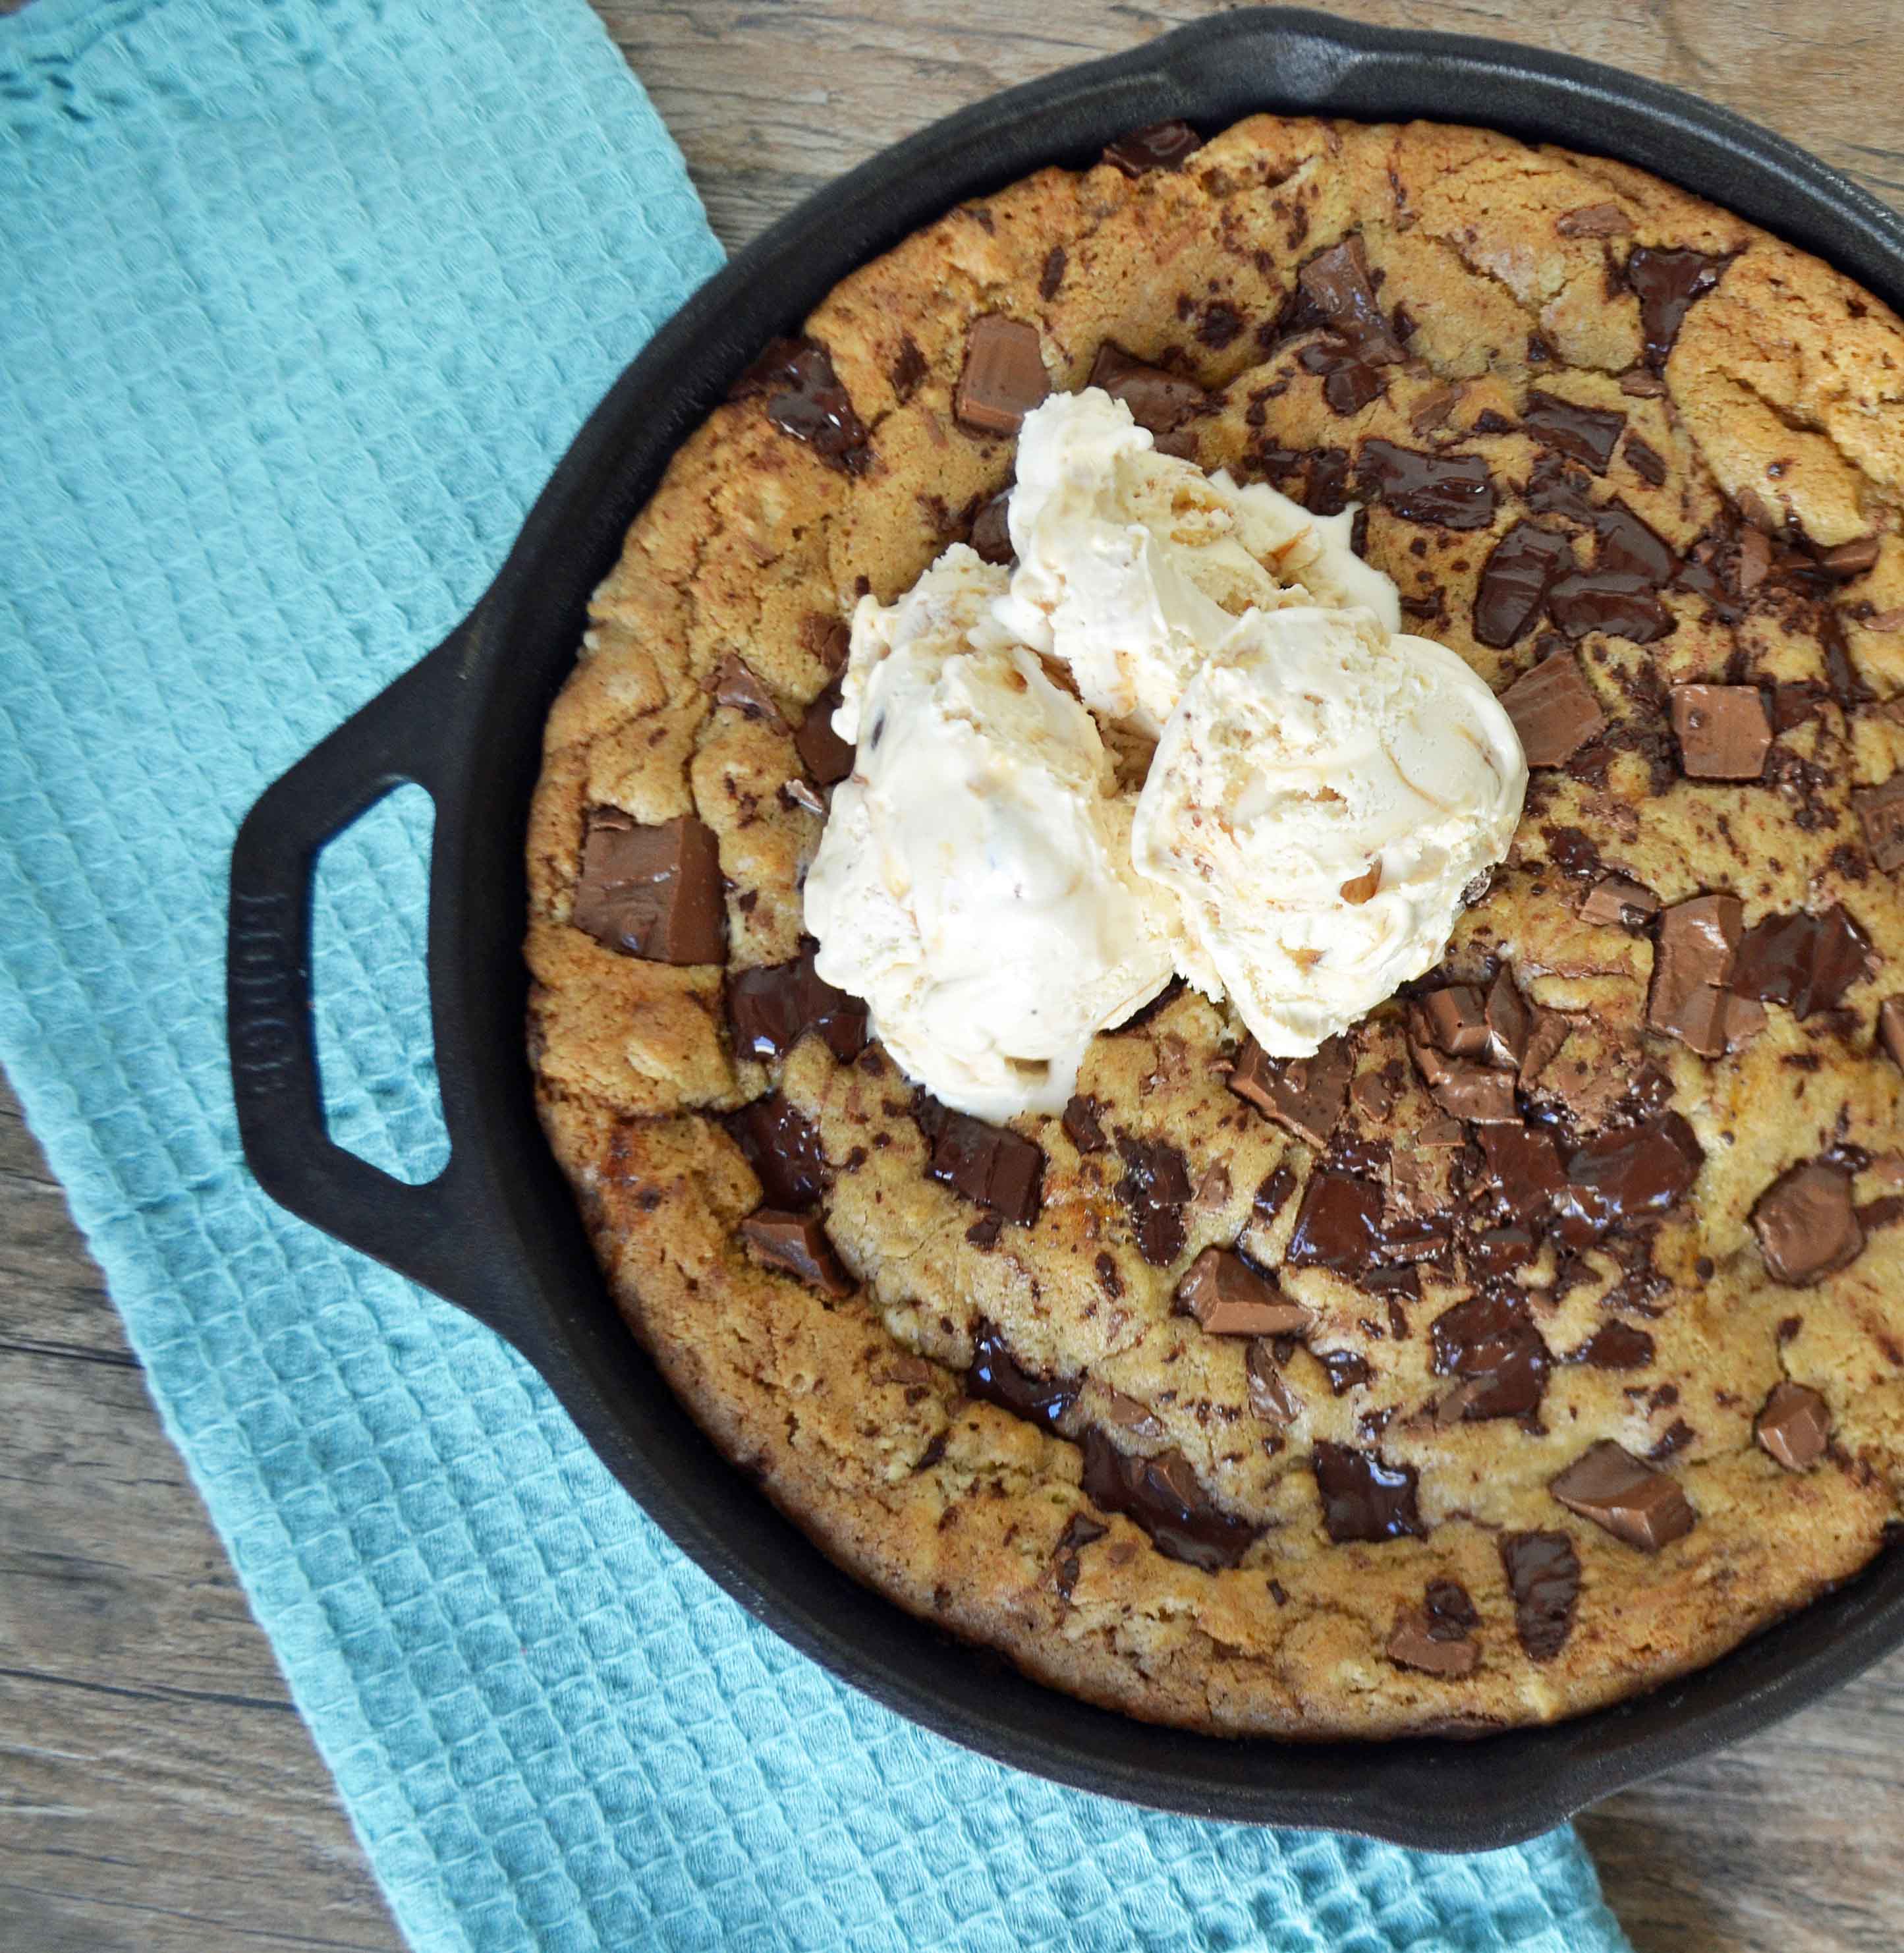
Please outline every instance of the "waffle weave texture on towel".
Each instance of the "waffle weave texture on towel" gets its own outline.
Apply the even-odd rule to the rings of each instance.
[[[1595,1952],[1624,1946],[1570,1832],[1483,1857],[1437,1859],[1325,1835],[1267,1832],[1144,1814],[1018,1776],[917,1731],[836,1682],[749,1619],[621,1494],[532,1372],[469,1319],[275,1210],[240,1165],[221,1025],[225,868],[237,821],[263,785],[440,638],[482,591],[548,470],[619,368],[720,258],[674,145],[584,0],[37,0],[0,30],[0,1052],[111,1284],[164,1419],[209,1508],[405,1932],[420,1949],[1240,1948]],[[427,804],[411,788],[327,850],[315,917],[321,1036],[334,1130],[380,1165],[425,1177],[441,1160],[420,967]]]

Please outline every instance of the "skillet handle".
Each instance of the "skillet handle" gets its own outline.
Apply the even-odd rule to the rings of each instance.
[[[468,624],[361,709],[265,792],[240,826],[232,857],[227,951],[227,1030],[236,1109],[245,1158],[265,1191],[293,1213],[486,1318],[493,1265],[469,1218],[481,1202],[473,1151],[460,1142],[449,1092],[443,1102],[453,1149],[443,1171],[425,1185],[403,1183],[334,1143],[327,1130],[313,1033],[310,978],[312,874],[319,848],[396,785],[415,782],[440,803]],[[433,1026],[440,1042],[443,1027],[433,994]]]

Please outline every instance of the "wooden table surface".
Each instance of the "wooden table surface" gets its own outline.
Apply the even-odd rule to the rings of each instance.
[[[114,1311],[12,1099],[0,1086],[0,1945],[29,1953],[184,1953],[265,1945],[389,1950],[400,1944],[236,1582],[152,1411]],[[1214,8],[1049,0],[1028,11],[991,0],[779,0],[594,1],[680,142],[723,242],[736,246],[811,190],[935,116],[1064,64],[1131,45]],[[1738,1748],[1611,1800],[1582,1820],[1611,1901],[1642,1953],[1889,1953],[1904,1939],[1904,1653],[1815,1709]],[[1507,36],[1611,62],[1688,88],[1771,125],[1904,208],[1904,58],[1896,45],[1900,0],[1354,0],[1336,11],[1373,22]]]

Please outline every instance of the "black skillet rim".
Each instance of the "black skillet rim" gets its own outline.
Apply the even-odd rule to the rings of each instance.
[[[233,856],[228,998],[234,1087],[247,1161],[274,1199],[475,1313],[525,1353],[617,1477],[670,1538],[747,1610],[835,1674],[904,1716],[1001,1761],[1089,1792],[1201,1817],[1343,1830],[1435,1851],[1477,1851],[1527,1839],[1602,1797],[1747,1735],[1818,1698],[1904,1641],[1904,1553],[1890,1551],[1846,1587],[1678,1683],[1571,1721],[1485,1738],[1318,1745],[1233,1741],[1160,1729],[1072,1701],[904,1614],[832,1566],[716,1451],[626,1337],[537,1124],[521,1045],[525,887],[521,847],[546,710],[572,664],[585,600],[675,448],[769,337],[791,328],[846,273],[947,208],[1051,162],[1081,165],[1123,130],[1177,116],[1210,133],[1254,110],[1472,122],[1636,164],[1727,207],[1824,258],[1904,310],[1904,224],[1874,199],[1792,144],[1674,89],[1507,42],[1365,27],[1304,11],[1259,8],[1194,23],[1127,54],[1060,72],[964,109],[874,158],[775,224],[693,297],[618,381],[558,466],[490,591],[449,638],[269,789],[246,820]],[[408,1187],[338,1152],[324,1136],[308,1032],[308,881],[317,846],[399,781],[423,783],[437,803],[428,922],[433,1018],[452,1163],[428,1187]]]

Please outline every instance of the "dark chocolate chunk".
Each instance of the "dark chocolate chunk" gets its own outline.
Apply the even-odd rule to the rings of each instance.
[[[1733,990],[1742,995],[1784,1005],[1801,1019],[1837,1006],[1851,986],[1870,973],[1874,966],[1871,940],[1840,905],[1835,904],[1821,916],[1801,912],[1769,916],[1740,936],[1728,980]]]
[[[1502,1124],[1483,1126],[1478,1136],[1492,1179],[1509,1215],[1519,1222],[1534,1221],[1542,1217],[1565,1184],[1565,1177],[1555,1141],[1549,1133],[1536,1127]]]
[[[1236,1566],[1258,1535],[1258,1528],[1223,1511],[1211,1501],[1185,1456],[1174,1447],[1150,1458],[1129,1456],[1119,1450],[1101,1431],[1094,1426],[1085,1434],[1082,1490],[1101,1511],[1127,1516],[1149,1535],[1157,1550],[1167,1556],[1209,1571]]]
[[[1466,1421],[1530,1415],[1539,1409],[1551,1362],[1549,1351],[1520,1300],[1498,1293],[1478,1294],[1445,1310],[1431,1325],[1433,1368],[1436,1375],[1458,1376],[1470,1387],[1462,1392],[1461,1416]]]
[[[1524,1225],[1489,1229],[1470,1237],[1467,1244],[1467,1262],[1470,1274],[1477,1282],[1500,1281],[1517,1268],[1530,1264],[1536,1257],[1538,1245],[1532,1231]],[[1513,1128],[1488,1128],[1493,1132],[1511,1132]]]
[[[981,1322],[974,1336],[972,1359],[963,1384],[968,1396],[994,1403],[1013,1415],[1055,1432],[1077,1401],[1080,1387],[1076,1382],[1048,1380],[1025,1369],[1013,1358],[998,1331],[988,1322]]]
[[[1682,769],[1689,778],[1755,781],[1761,776],[1774,735],[1763,694],[1757,686],[1686,684],[1671,688],[1672,728],[1680,743]],[[1904,821],[1900,821],[1900,837],[1904,839]]]
[[[1113,1190],[1130,1212],[1140,1253],[1151,1265],[1167,1265],[1182,1251],[1186,1237],[1184,1210],[1193,1193],[1184,1154],[1164,1140],[1144,1141],[1120,1130],[1116,1136],[1116,1146],[1126,1171]]]
[[[1257,1337],[1303,1334],[1311,1324],[1309,1311],[1284,1296],[1273,1280],[1252,1267],[1233,1251],[1213,1246],[1203,1250],[1179,1283],[1175,1296],[1180,1310],[1193,1316],[1204,1329],[1212,1334]]]
[[[1555,220],[1557,233],[1567,237],[1602,237],[1628,234],[1634,228],[1633,221],[1619,203],[1608,201],[1579,207],[1562,214]]]
[[[738,1234],[765,1265],[794,1276],[828,1298],[838,1299],[853,1293],[855,1285],[841,1266],[819,1218],[816,1215],[762,1208],[740,1222]]]
[[[1649,485],[1656,487],[1664,485],[1669,471],[1664,458],[1636,434],[1627,434],[1621,451],[1628,464]]]
[[[1872,857],[1880,869],[1889,873],[1904,867],[1904,772],[1899,772],[1877,787],[1853,789],[1851,802],[1862,826]]]
[[[1655,1350],[1653,1338],[1646,1332],[1617,1318],[1602,1324],[1570,1359],[1594,1367],[1624,1371],[1646,1367],[1653,1362]]]
[[[1313,1353],[1326,1374],[1332,1395],[1340,1397],[1367,1381],[1373,1371],[1366,1358],[1358,1353],[1348,1350],[1317,1350]]]
[[[1904,996],[1895,996],[1885,999],[1880,1007],[1877,1020],[1879,1038],[1893,1060],[1901,1068],[1904,1068]]]
[[[1186,422],[1206,407],[1210,396],[1200,384],[1135,359],[1108,340],[1099,349],[1086,384],[1100,388],[1126,404],[1135,423],[1152,433],[1159,450],[1195,459],[1194,436],[1177,439]]]
[[[1633,247],[1625,264],[1625,281],[1639,299],[1646,364],[1654,373],[1661,372],[1686,315],[1693,303],[1715,287],[1730,261],[1728,258],[1709,256],[1694,250]]]
[[[1648,1553],[1657,1552],[1693,1530],[1697,1515],[1677,1481],[1608,1439],[1592,1445],[1549,1484],[1552,1495],[1569,1509],[1594,1522],[1624,1541]]]
[[[822,692],[808,709],[795,735],[795,746],[802,760],[815,781],[822,787],[833,785],[852,773],[855,751],[833,729],[832,718],[841,701],[842,683],[838,678]]]
[[[1596,409],[1580,405],[1539,390],[1530,390],[1522,418],[1523,428],[1544,447],[1582,462],[1596,475],[1604,475],[1627,425],[1627,415],[1618,410]]]
[[[1336,1037],[1326,1041],[1314,1056],[1305,1058],[1271,1058],[1251,1039],[1243,1046],[1229,1076],[1229,1088],[1319,1150],[1326,1147],[1342,1116],[1354,1067],[1354,1055],[1345,1039]]]
[[[922,1099],[914,1114],[929,1144],[925,1174],[969,1200],[996,1212],[1012,1224],[1030,1225],[1039,1212],[1044,1156],[1040,1146],[1016,1133]]]
[[[1652,1123],[1602,1133],[1586,1141],[1567,1161],[1567,1183],[1557,1200],[1562,1235],[1571,1245],[1581,1246],[1633,1221],[1667,1212],[1690,1193],[1704,1157],[1693,1131],[1681,1114],[1671,1111]]]
[[[725,1125],[760,1181],[769,1207],[786,1211],[804,1210],[818,1202],[825,1186],[828,1167],[818,1127],[783,1096],[775,1092],[755,1100],[726,1116]]]
[[[1840,582],[1852,580],[1868,572],[1876,566],[1881,555],[1881,539],[1874,534],[1817,551],[1815,560],[1818,568],[1833,579]]]
[[[1421,1002],[1434,1044],[1440,1051],[1453,1057],[1474,1057],[1487,1050],[1490,1040],[1481,994],[1470,986],[1458,984],[1447,986],[1429,992]]]
[[[1061,286],[1068,264],[1068,252],[1062,243],[1053,246],[1047,255],[1041,271],[1039,289],[1041,297],[1048,303],[1054,298]]]
[[[1515,1603],[1517,1631],[1524,1650],[1532,1660],[1545,1663],[1559,1653],[1570,1634],[1580,1582],[1580,1565],[1570,1538],[1561,1531],[1525,1531],[1503,1534],[1498,1543],[1504,1571]]]
[[[771,693],[741,658],[730,652],[722,657],[712,676],[712,688],[716,703],[734,707],[751,718],[778,723],[781,714]]]
[[[1270,1341],[1254,1341],[1245,1353],[1245,1372],[1250,1407],[1255,1417],[1279,1428],[1286,1428],[1295,1419],[1300,1407],[1275,1361],[1273,1346]]]
[[[902,337],[900,350],[889,375],[896,399],[903,404],[910,400],[930,371],[922,353],[913,337],[908,333]]]
[[[1366,1271],[1383,1245],[1381,1192],[1369,1181],[1341,1174],[1317,1171],[1307,1184],[1285,1258],[1292,1267],[1320,1266],[1353,1274]]]
[[[1081,1549],[1105,1536],[1110,1528],[1081,1512],[1074,1512],[1069,1517],[1054,1547],[1052,1559],[1054,1585],[1060,1597],[1069,1602],[1081,1572]]]
[[[1819,1392],[1787,1380],[1773,1387],[1755,1422],[1755,1436],[1761,1447],[1787,1470],[1807,1471],[1824,1454],[1829,1440],[1830,1422],[1829,1409]]]
[[[725,911],[717,841],[712,830],[694,816],[682,817],[658,826],[643,826],[617,808],[597,807],[587,817],[580,869],[571,912],[572,924],[609,949],[644,960],[682,965],[720,962],[725,954]]]
[[[1656,596],[1651,580],[1636,572],[1596,567],[1574,572],[1556,581],[1549,592],[1548,603],[1554,622],[1571,641],[1594,633],[1623,638],[1637,644],[1648,644],[1666,635],[1673,629],[1671,616]]]
[[[840,672],[847,662],[850,645],[850,631],[845,620],[838,616],[818,611],[808,612],[800,622],[800,635],[802,644],[829,673]]]
[[[1089,1155],[1104,1150],[1110,1143],[1099,1121],[1100,1103],[1093,1097],[1075,1094],[1066,1105],[1061,1120],[1063,1130],[1080,1155]]]
[[[1480,1624],[1480,1616],[1467,1590],[1458,1581],[1441,1578],[1427,1582],[1424,1597],[1424,1606],[1431,1632],[1437,1639],[1448,1641],[1461,1640]]]
[[[1344,417],[1352,416],[1386,392],[1386,380],[1381,369],[1364,356],[1359,349],[1344,341],[1328,336],[1301,350],[1298,362],[1305,371],[1324,376],[1323,390],[1325,401],[1334,413]]]
[[[731,973],[726,983],[727,1010],[735,1052],[739,1055],[770,1061],[783,1058],[806,1031],[816,1030],[840,1061],[850,1062],[866,1046],[869,1033],[867,1005],[820,978],[814,965],[815,946],[809,943],[794,960]]]
[[[1597,882],[1582,904],[1580,912],[1583,920],[1602,926],[1621,925],[1636,928],[1660,911],[1660,897],[1649,888],[1624,876],[1612,874]]]
[[[1385,1651],[1396,1665],[1439,1676],[1462,1678],[1473,1672],[1479,1661],[1479,1648],[1473,1641],[1465,1638],[1437,1638],[1433,1623],[1424,1609],[1406,1611],[1398,1616]]]
[[[1383,309],[1370,279],[1363,239],[1354,234],[1311,259],[1298,272],[1298,286],[1311,305],[1335,332],[1354,346],[1361,360],[1370,366],[1399,362],[1407,355]]]
[[[1356,484],[1363,495],[1379,499],[1390,512],[1405,520],[1459,531],[1485,528],[1492,522],[1496,492],[1485,461],[1477,456],[1421,453],[1376,438],[1363,443],[1356,462]]]
[[[1530,767],[1558,766],[1605,730],[1608,723],[1572,652],[1560,651],[1549,655],[1501,694],[1501,703],[1512,720]]]
[[[1026,415],[1042,402],[1051,389],[1035,326],[994,312],[980,316],[968,328],[963,368],[954,398],[954,417],[963,426],[983,436],[1016,434]]]
[[[990,498],[982,506],[972,521],[969,544],[984,561],[995,565],[1007,565],[1014,560],[1015,550],[1009,532],[1009,489]]]
[[[1494,648],[1505,648],[1517,641],[1539,616],[1553,583],[1574,568],[1571,543],[1566,535],[1523,520],[1514,524],[1495,545],[1483,566],[1473,606],[1473,630],[1478,641]]]
[[[1187,122],[1170,119],[1120,136],[1103,151],[1101,160],[1115,167],[1132,180],[1153,171],[1178,169],[1202,144],[1202,140]]]
[[[1295,1174],[1286,1163],[1278,1165],[1260,1185],[1254,1198],[1253,1211],[1258,1222],[1266,1227],[1273,1222],[1295,1187]],[[1900,1011],[1904,1012],[1904,1000],[1900,1000]],[[1904,1066],[1904,1057],[1898,1061]]]
[[[1311,1463],[1321,1501],[1324,1526],[1332,1543],[1381,1542],[1404,1537],[1426,1537],[1427,1529],[1417,1506],[1417,1470],[1411,1466],[1389,1466],[1377,1453],[1333,1443],[1319,1442],[1315,1447]]]
[[[848,474],[863,475],[871,464],[869,434],[835,371],[828,351],[812,339],[781,339],[773,341],[731,390],[730,398],[762,397],[769,420],[780,431],[810,447],[825,463]]]
[[[1742,933],[1743,905],[1734,895],[1718,894],[1700,896],[1667,908],[1661,913],[1647,1021],[1650,1029],[1679,1039],[1702,1055],[1715,1058],[1740,1046],[1765,1027],[1762,1005],[1728,988]]]
[[[1810,1285],[1854,1261],[1865,1247],[1865,1234],[1853,1202],[1852,1177],[1843,1167],[1816,1159],[1790,1168],[1760,1197],[1750,1216],[1767,1270],[1776,1281],[1793,1286]]]

